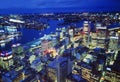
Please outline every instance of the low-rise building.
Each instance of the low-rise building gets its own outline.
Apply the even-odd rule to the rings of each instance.
[[[40,58],[38,58],[31,63],[31,68],[35,69],[37,72],[41,71],[43,67],[43,63],[42,63]]]

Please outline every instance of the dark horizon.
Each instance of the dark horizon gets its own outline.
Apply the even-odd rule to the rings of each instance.
[[[120,10],[120,4],[119,6],[120,0],[50,0],[46,1],[42,0],[33,0],[35,1],[31,0],[27,1],[23,0],[16,0],[18,1],[14,0],[11,1],[7,0],[1,0],[0,7],[0,14],[18,14],[33,13],[55,13],[53,12],[57,13],[64,12],[62,13],[71,12],[119,12]]]
[[[75,7],[71,8],[73,7],[69,8],[34,8],[36,9],[32,8],[31,9],[25,8],[14,8],[4,9],[0,9],[0,13],[1,15],[12,14],[35,14],[50,13],[78,13],[87,12],[94,13],[98,13],[107,12],[105,13],[109,12],[113,13],[116,12],[120,12],[120,8],[103,8],[105,7],[101,8],[76,8],[78,7],[74,8]]]

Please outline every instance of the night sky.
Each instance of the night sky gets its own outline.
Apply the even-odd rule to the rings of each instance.
[[[113,9],[113,8],[117,10],[120,10],[120,0],[0,0],[0,9],[4,10],[7,9],[12,9],[10,10],[17,9],[36,9],[51,8],[85,8],[85,9],[89,8],[93,8],[104,9],[102,8],[107,9]]]

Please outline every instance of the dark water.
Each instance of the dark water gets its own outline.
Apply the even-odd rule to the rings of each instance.
[[[22,27],[24,28],[19,28],[18,30],[22,32],[22,36],[18,38],[13,40],[5,45],[5,47],[0,47],[0,51],[12,50],[11,49],[12,44],[18,43],[25,44],[29,42],[37,39],[43,36],[45,35],[43,34],[50,34],[51,32],[55,32],[56,28],[59,27],[61,27],[56,24],[61,23],[61,21],[53,20],[51,20],[49,21],[48,22],[50,26],[50,27],[45,29],[41,31],[42,30],[29,29]]]
[[[43,36],[45,35],[43,34],[50,34],[52,32],[53,34],[56,30],[56,28],[66,27],[70,25],[59,26],[58,24],[61,23],[63,23],[63,21],[53,20],[49,20],[47,23],[49,24],[49,28],[47,28],[41,31],[42,30],[29,29],[22,27],[24,28],[17,29],[22,32],[22,36],[18,38],[13,40],[5,45],[5,47],[1,48],[0,46],[0,51],[4,51],[12,49],[11,48],[12,44],[17,43],[25,44],[29,42],[37,39]],[[84,22],[80,22],[78,23],[70,24],[72,25],[76,24],[77,27],[81,27],[83,23]]]

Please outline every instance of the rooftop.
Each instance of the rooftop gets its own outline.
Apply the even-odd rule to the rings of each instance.
[[[36,68],[36,66],[38,66],[42,65],[41,59],[39,58],[38,58],[32,62],[31,67]]]
[[[69,74],[67,78],[72,81],[77,82],[88,82],[79,75],[77,74],[70,74],[70,76]]]
[[[76,64],[80,66],[91,70],[92,68],[93,67],[88,64],[84,62],[80,62]]]
[[[12,80],[13,80],[18,77],[19,74],[17,74],[19,73],[13,70],[11,71],[10,71],[4,74],[3,76]]]
[[[62,62],[66,62],[68,60],[67,57],[64,57],[58,56],[55,60],[49,63],[48,66],[49,67],[56,69],[59,62],[60,65]]]

